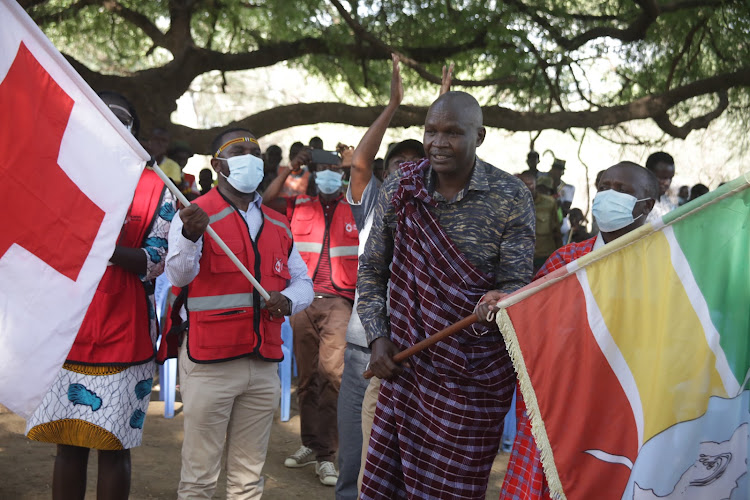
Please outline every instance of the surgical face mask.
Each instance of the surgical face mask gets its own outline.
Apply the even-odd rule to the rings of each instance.
[[[333,194],[341,188],[342,182],[343,172],[337,172],[330,170],[324,170],[315,172],[315,181],[318,188],[323,194]]]
[[[264,175],[264,164],[262,159],[250,154],[236,156],[225,159],[218,157],[215,159],[227,161],[230,172],[229,176],[222,175],[226,178],[230,185],[240,192],[249,194],[254,192],[263,179]]]
[[[599,192],[595,197],[592,208],[593,214],[601,230],[605,232],[613,232],[628,226],[644,215],[642,214],[635,218],[633,216],[633,211],[634,207],[637,202],[647,200],[648,198],[640,200],[631,195],[610,189]]]

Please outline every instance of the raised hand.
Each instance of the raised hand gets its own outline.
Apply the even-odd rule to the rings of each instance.
[[[352,159],[354,151],[354,146],[348,146],[342,143],[338,143],[336,149],[339,154],[340,154],[341,158],[341,167],[350,167],[352,164]]]
[[[447,69],[445,65],[442,68],[442,80],[439,95],[442,95],[449,91],[452,83],[452,75],[454,68],[454,63],[451,63]]]
[[[290,168],[293,173],[298,173],[303,165],[307,165],[311,162],[312,158],[312,154],[310,148],[303,148],[296,154],[294,158],[290,160]]]
[[[209,224],[209,216],[198,205],[192,204],[189,206],[179,210],[179,215],[183,223],[182,233],[184,237],[195,242],[202,236]]]
[[[403,99],[404,93],[399,64],[399,58],[397,54],[392,54],[393,67],[391,85],[391,91],[389,105],[396,106],[400,105]]]

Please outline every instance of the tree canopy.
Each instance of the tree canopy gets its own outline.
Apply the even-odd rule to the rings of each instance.
[[[442,0],[294,0],[18,0],[93,88],[120,91],[133,101],[146,127],[166,123],[173,134],[188,140],[197,150],[205,153],[218,128],[201,130],[168,123],[177,101],[197,78],[210,71],[224,72],[267,67],[284,62],[324,77],[332,86],[346,90],[344,101],[299,103],[264,110],[223,126],[244,126],[260,136],[294,126],[323,122],[369,126],[387,101],[392,51],[413,71],[402,71],[405,87],[439,86],[441,66],[452,60],[457,65],[452,87],[473,93],[483,106],[485,125],[515,131],[580,128],[604,130],[632,120],[651,119],[669,136],[683,138],[725,113],[733,113],[745,134],[750,107],[750,3],[745,0]],[[392,126],[422,125],[427,103],[423,106],[402,106]]]

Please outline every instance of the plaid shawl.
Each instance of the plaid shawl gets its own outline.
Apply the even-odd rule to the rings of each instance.
[[[382,382],[368,453],[361,495],[362,499],[426,498],[457,499],[483,499],[493,461],[497,453],[502,431],[502,420],[510,405],[515,378],[515,373],[498,330],[475,325],[412,357],[408,368],[397,379]],[[391,340],[402,350],[471,314],[475,305],[484,293],[493,287],[493,279],[476,269],[461,253],[445,233],[428,207],[437,205],[425,189],[424,178],[429,162],[425,159],[420,163],[403,164],[400,185],[391,201],[397,214],[390,288],[391,321]]]

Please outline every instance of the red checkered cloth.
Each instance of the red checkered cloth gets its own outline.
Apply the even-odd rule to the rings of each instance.
[[[411,357],[404,373],[390,381],[382,381],[368,452],[360,499],[484,499],[491,468],[501,440],[503,419],[510,406],[515,380],[513,368],[498,329],[474,325]],[[434,203],[424,186],[424,174],[429,165],[426,160],[419,164],[402,165],[403,177],[392,201],[397,213],[390,289],[391,293],[391,339],[400,349],[404,349],[470,315],[480,297],[494,286],[494,280],[475,268],[448,237],[430,210]]]
[[[550,491],[544,473],[538,448],[533,437],[531,422],[526,411],[526,407],[519,385],[517,389],[517,432],[499,500],[550,500]],[[573,243],[559,249],[553,253],[538,272],[534,279],[538,279],[560,268],[592,251],[597,237],[578,243]]]

